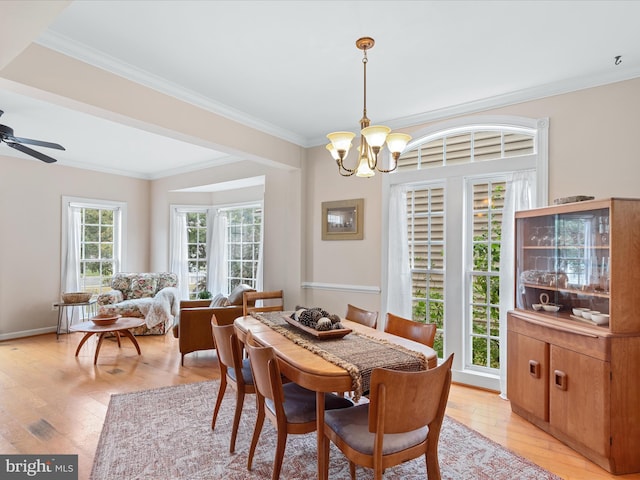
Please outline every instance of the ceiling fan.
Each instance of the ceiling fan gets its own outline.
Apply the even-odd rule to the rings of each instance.
[[[59,144],[14,136],[13,129],[5,125],[0,125],[0,142],[4,142],[8,146],[47,163],[53,163],[57,161],[56,159],[41,153],[22,144],[34,145],[61,150],[65,150],[66,149]],[[4,113],[1,109],[0,111],[0,117]]]

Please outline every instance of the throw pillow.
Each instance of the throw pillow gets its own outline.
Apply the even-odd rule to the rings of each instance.
[[[212,300],[209,308],[224,307],[228,305],[228,301],[227,297],[222,294],[218,293]]]
[[[242,305],[243,299],[243,293],[246,291],[256,291],[249,286],[245,284],[240,284],[234,288],[234,289],[230,294],[228,298],[229,304],[234,305]]]
[[[157,288],[157,278],[154,276],[148,275],[141,275],[133,278],[131,282],[132,298],[145,298],[152,297],[155,295]]]

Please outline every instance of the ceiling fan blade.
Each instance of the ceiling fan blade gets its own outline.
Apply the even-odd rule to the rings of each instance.
[[[65,148],[59,144],[37,140],[25,138],[9,136],[5,136],[6,139],[10,141],[14,141],[14,142],[27,144],[39,146],[56,149],[61,150],[65,150]]]
[[[44,162],[49,163],[53,163],[57,161],[57,160],[32,149],[23,145],[16,143],[8,142],[4,142],[9,146],[24,153],[36,158]]]

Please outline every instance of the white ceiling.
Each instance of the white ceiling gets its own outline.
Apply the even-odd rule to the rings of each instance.
[[[384,123],[396,128],[640,76],[640,27],[640,2],[634,1],[102,1],[74,1],[33,41],[271,134],[305,147],[326,143],[325,134],[335,130],[356,130],[362,113],[362,53],[354,45],[359,36],[373,36],[377,45],[368,53],[367,112],[373,123]],[[4,89],[0,80],[0,109],[6,111],[0,122],[14,128],[15,135],[61,143],[68,151],[40,150],[55,157],[63,164],[152,178],[233,160],[226,154],[85,113],[81,109],[57,105],[14,89]],[[25,156],[1,144],[2,155]],[[614,59],[620,54],[621,62],[616,66]]]

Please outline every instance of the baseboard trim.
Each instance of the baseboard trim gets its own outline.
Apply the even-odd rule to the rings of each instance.
[[[15,332],[4,334],[0,334],[0,341],[8,340],[27,337],[55,332],[57,327],[53,326],[54,327],[49,327],[30,330]]]
[[[325,290],[346,292],[350,292],[372,294],[380,294],[382,288],[375,286],[369,286],[355,285],[341,284],[310,282],[303,282],[301,285],[303,289],[308,289]]]

